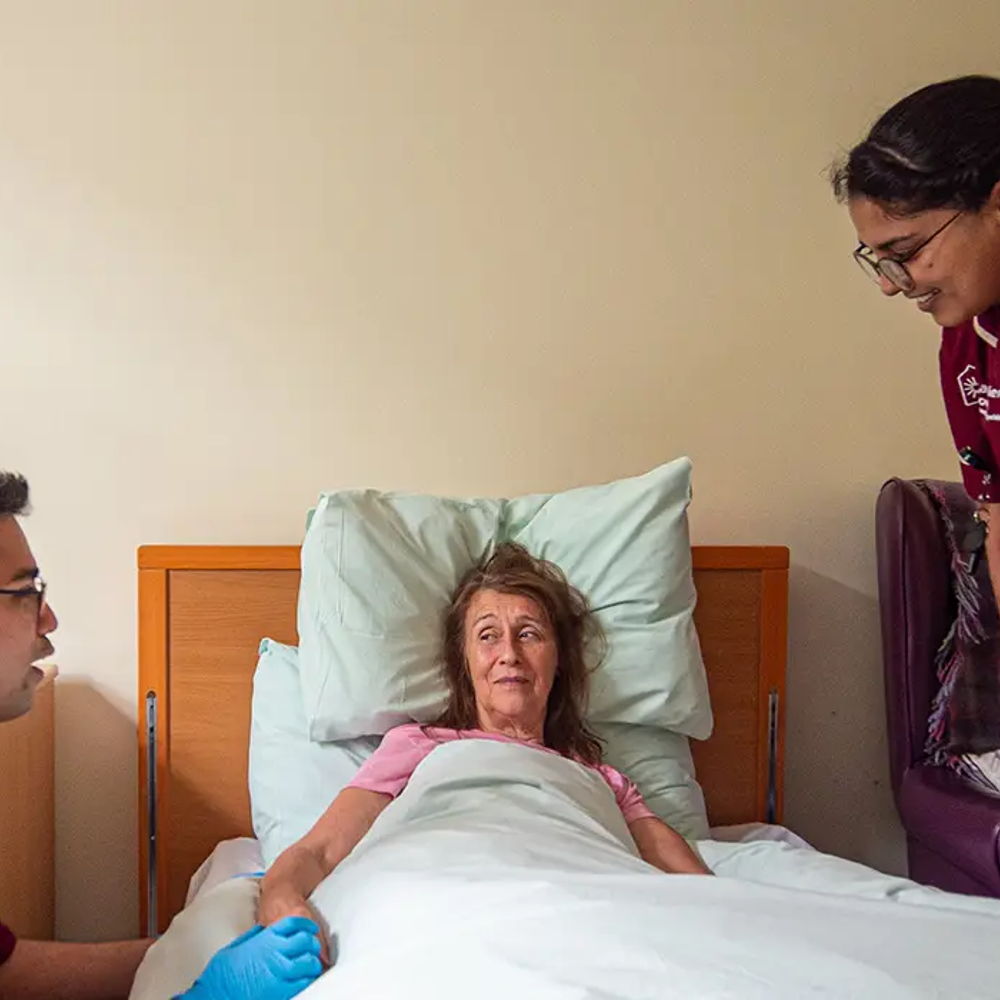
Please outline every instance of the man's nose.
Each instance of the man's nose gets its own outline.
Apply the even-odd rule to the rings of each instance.
[[[47,601],[43,601],[42,605],[39,611],[38,622],[38,635],[45,636],[58,629],[58,620],[53,610]]]

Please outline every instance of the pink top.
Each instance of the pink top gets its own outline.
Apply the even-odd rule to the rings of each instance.
[[[523,745],[539,751],[559,755],[556,751],[535,743],[481,730],[458,730],[423,726],[414,723],[396,727],[386,734],[379,747],[362,766],[348,786],[390,795],[394,798],[402,792],[415,769],[428,754],[441,744],[463,738],[492,740]],[[646,805],[636,786],[619,771],[607,765],[585,765],[598,772],[610,787],[627,824],[656,815]]]

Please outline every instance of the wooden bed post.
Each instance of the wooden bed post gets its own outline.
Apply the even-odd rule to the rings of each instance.
[[[761,805],[761,813],[770,824],[779,822],[783,814],[783,794],[785,715],[785,686],[787,651],[788,568],[763,570],[761,577],[760,700],[768,705],[766,729],[762,737],[762,745],[768,747],[765,760],[766,772],[764,776],[765,800]]]
[[[167,696],[169,591],[167,570],[160,568],[139,569],[139,596],[138,643],[140,669],[138,679],[138,745],[140,896],[140,933],[146,937],[157,934],[164,918],[169,919],[169,912],[158,892],[158,872],[168,845],[158,839],[157,820],[166,807],[168,768],[168,741],[158,735],[168,731],[169,700]]]

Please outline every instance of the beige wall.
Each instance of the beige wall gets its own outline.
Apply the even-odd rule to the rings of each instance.
[[[696,460],[696,541],[790,544],[793,553],[787,821],[820,846],[893,869],[902,864],[901,841],[887,789],[871,517],[877,488],[886,476],[954,473],[935,379],[936,331],[910,307],[882,301],[851,264],[852,231],[824,182],[825,165],[888,102],[915,86],[947,75],[995,69],[1000,7],[992,0],[931,5],[895,0],[812,3],[795,0],[285,2],[13,3],[0,3],[0,304],[3,335],[0,464],[29,474],[38,506],[28,525],[63,622],[56,640],[64,679],[58,720],[59,932],[95,938],[134,930],[134,547],[151,542],[293,542],[318,489],[361,484],[463,494],[546,490],[638,472],[684,452]]]

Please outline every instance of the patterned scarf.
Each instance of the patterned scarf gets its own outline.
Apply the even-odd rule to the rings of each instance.
[[[934,660],[940,687],[931,706],[925,751],[928,762],[951,768],[969,780],[993,788],[967,755],[978,755],[1000,749],[1000,621],[985,558],[973,556],[982,534],[972,516],[974,507],[962,487],[931,480],[917,480],[917,485],[930,497],[939,513],[950,557],[952,588],[956,601],[956,614]]]

